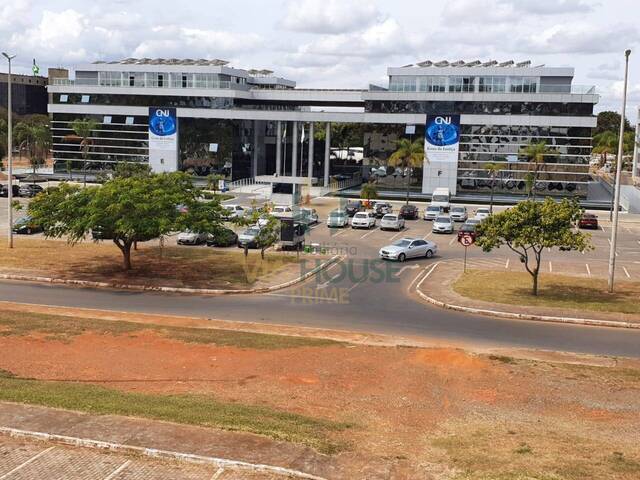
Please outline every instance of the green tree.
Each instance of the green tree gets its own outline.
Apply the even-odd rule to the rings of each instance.
[[[276,217],[267,214],[264,218],[266,219],[266,223],[263,223],[256,238],[256,244],[261,250],[261,257],[264,261],[266,249],[275,244],[280,239],[280,222]]]
[[[221,175],[217,174],[210,174],[206,177],[207,179],[207,189],[213,191],[215,195],[216,192],[217,194],[218,189],[219,181],[224,179],[225,178]]]
[[[619,132],[621,115],[617,112],[613,111],[603,111],[598,113],[597,118],[597,126],[595,132],[597,134],[607,131]],[[625,118],[624,127],[624,131],[631,131],[632,129],[628,119]]]
[[[389,165],[396,167],[400,166],[407,177],[406,204],[409,205],[409,200],[410,186],[413,168],[422,166],[426,159],[424,152],[424,141],[421,137],[412,142],[406,138],[401,138],[396,143],[396,149],[389,158]]]
[[[594,143],[593,153],[599,154],[604,157],[604,163],[606,163],[608,159],[607,157],[609,153],[610,154],[616,155],[618,146],[618,137],[617,133],[610,131],[604,131],[597,134],[593,136],[593,145]]]
[[[70,126],[74,133],[65,137],[66,140],[75,141],[79,142],[83,160],[83,184],[86,188],[87,168],[87,162],[89,158],[91,148],[93,145],[92,133],[99,128],[99,123],[91,118],[84,118],[82,119],[76,119],[71,122]]]
[[[113,175],[114,178],[146,177],[151,176],[151,169],[149,165],[145,163],[120,162],[116,164]]]
[[[533,175],[533,184],[529,193],[533,192],[533,200],[536,199],[535,191],[540,171],[544,168],[545,158],[547,156],[557,153],[556,151],[548,147],[545,141],[539,142],[530,142],[527,146],[520,149],[520,154],[526,157],[531,163],[532,161],[534,166]]]
[[[43,226],[46,237],[64,238],[72,245],[82,240],[94,230],[102,230],[104,239],[111,239],[123,255],[124,270],[131,270],[131,247],[136,243],[160,237],[170,232],[186,228],[199,232],[210,232],[216,228],[221,228],[222,220],[221,205],[217,202],[198,202],[200,191],[192,183],[188,175],[181,173],[115,178],[95,187],[83,188],[65,183],[38,196],[30,203],[28,211],[34,222]],[[185,205],[187,212],[183,214],[177,210],[177,205]]]
[[[490,212],[493,213],[493,206],[495,185],[497,176],[501,170],[501,166],[497,163],[493,162],[488,162],[484,164],[484,169],[489,173],[490,177],[491,184],[490,205]]]
[[[590,241],[590,236],[575,229],[575,224],[583,213],[577,201],[565,199],[558,203],[548,197],[544,202],[524,201],[509,209],[491,216],[482,221],[478,226],[478,236],[476,242],[485,252],[489,252],[504,245],[518,255],[526,270],[532,276],[532,295],[538,295],[538,279],[542,255],[545,248],[559,247],[564,251],[587,251],[593,248]]]
[[[361,188],[360,197],[368,201],[369,201],[378,197],[378,194],[376,185],[368,182],[363,184]]]
[[[33,174],[35,175],[38,167],[43,165],[48,155],[51,144],[51,134],[48,125],[36,120],[25,120],[17,124],[14,131],[14,136],[19,145],[20,151],[26,152],[33,170]]]
[[[3,118],[0,118],[0,160],[4,158],[4,156],[8,154],[7,146],[8,136],[8,127],[7,120]]]

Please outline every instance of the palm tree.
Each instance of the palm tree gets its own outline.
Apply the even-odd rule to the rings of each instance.
[[[412,169],[416,167],[422,166],[426,159],[424,153],[424,140],[419,138],[412,142],[409,139],[403,138],[396,141],[396,150],[389,158],[388,164],[395,167],[401,166],[404,174],[409,169],[407,173],[407,180],[406,203],[408,206],[409,202],[410,185]]]
[[[378,194],[376,185],[372,183],[364,183],[361,188],[360,196],[364,199],[369,203],[371,199],[374,199],[378,197]]]
[[[534,170],[531,177],[532,185],[531,189],[533,192],[533,200],[536,201],[535,190],[540,170],[544,167],[545,156],[556,153],[555,150],[549,148],[544,140],[540,142],[530,142],[527,146],[520,149],[520,154],[526,157],[534,163]]]
[[[16,125],[15,136],[19,144],[20,151],[25,151],[29,157],[29,161],[33,169],[34,179],[38,167],[44,164],[50,148],[51,142],[51,135],[48,125],[40,123],[25,122],[21,122]]]
[[[490,212],[493,213],[493,203],[494,197],[495,181],[496,177],[501,170],[501,166],[497,163],[493,162],[488,162],[484,164],[484,169],[490,174],[491,184],[490,208]]]
[[[86,168],[91,146],[93,145],[93,141],[91,138],[93,131],[97,130],[99,123],[91,118],[86,118],[82,119],[76,119],[71,122],[70,126],[74,133],[74,134],[65,136],[65,139],[71,140],[80,141],[80,148],[82,152],[83,162],[83,184],[86,188],[86,179],[87,173]]]
[[[618,136],[615,132],[609,131],[605,131],[595,135],[593,138],[594,147],[592,151],[597,154],[604,156],[604,162],[606,165],[608,154],[616,154],[618,147]]]

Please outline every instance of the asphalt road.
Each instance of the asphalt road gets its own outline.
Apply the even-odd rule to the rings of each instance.
[[[402,236],[424,237],[439,242],[439,259],[459,258],[463,251],[451,235],[434,236],[430,232],[430,222],[418,221],[407,222],[408,230],[402,233],[345,229],[332,233],[323,224],[316,227],[308,241],[320,243],[346,255],[345,261],[319,276],[297,286],[270,294],[213,297],[86,289],[13,282],[0,282],[0,298],[7,301],[110,310],[194,316],[239,321],[247,321],[426,337],[454,342],[479,344],[489,347],[519,347],[607,355],[640,357],[640,330],[576,326],[500,319],[464,314],[440,309],[421,302],[409,290],[417,276],[438,259],[409,261],[404,264],[382,262],[377,259],[377,252],[380,247]],[[596,251],[585,254],[551,251],[544,254],[549,269],[557,273],[568,268],[581,269],[583,264],[594,275],[606,271],[607,240],[608,230],[593,232]],[[640,225],[624,228],[621,232],[619,269],[624,266],[630,279],[640,280]],[[507,260],[518,261],[505,250],[487,255],[473,247],[468,260],[479,265],[490,263],[501,265]]]

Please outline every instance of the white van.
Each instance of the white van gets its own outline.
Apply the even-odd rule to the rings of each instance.
[[[430,206],[436,207],[440,207],[444,212],[448,212],[450,207],[450,192],[449,188],[445,187],[441,187],[435,189],[432,194]]]

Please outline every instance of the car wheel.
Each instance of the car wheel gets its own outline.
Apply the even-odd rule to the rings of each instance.
[[[398,257],[398,261],[400,262],[404,262],[406,259],[406,255],[403,253],[401,253]]]
[[[433,253],[432,250],[428,249],[425,256],[429,259],[433,257]]]

